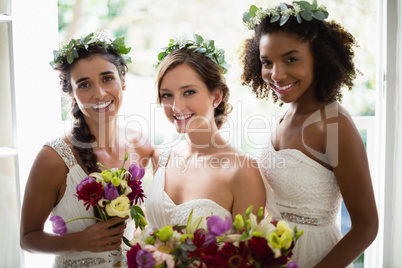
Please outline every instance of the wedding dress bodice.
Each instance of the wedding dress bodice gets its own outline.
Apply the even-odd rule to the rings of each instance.
[[[52,210],[52,215],[61,216],[65,221],[71,219],[81,217],[95,217],[93,208],[86,210],[83,201],[79,201],[75,195],[76,193],[76,187],[84,178],[88,176],[82,168],[77,162],[72,152],[66,143],[60,138],[44,144],[54,149],[61,157],[69,169],[66,180],[66,189],[61,201]],[[117,267],[126,267],[124,256],[121,251],[102,252],[98,253],[90,252],[76,252],[63,255],[56,255],[53,267],[73,268],[86,267],[98,268]],[[83,220],[75,220],[66,224],[67,228],[67,234],[82,231],[87,227],[96,223],[96,221],[91,219],[87,219]],[[124,236],[130,240],[133,236],[135,226],[133,220],[129,219],[127,221],[127,225]]]
[[[160,228],[169,225],[186,225],[188,217],[193,209],[193,217],[196,218],[201,216],[206,217],[213,215],[217,215],[223,218],[227,216],[231,217],[231,213],[214,201],[207,199],[196,199],[177,205],[175,204],[164,190],[165,180],[165,172],[170,152],[169,149],[161,152],[158,164],[158,168],[155,174],[149,191],[148,191],[146,203],[146,217],[150,226]]]
[[[282,219],[287,220],[291,226],[297,225],[298,230],[304,230],[304,234],[299,239],[294,250],[294,254],[292,258],[302,267],[312,267],[320,261],[335,245],[342,237],[339,228],[336,223],[337,214],[338,214],[342,197],[334,173],[309,157],[299,150],[293,149],[287,149],[276,151],[272,144],[270,136],[267,147],[263,149],[260,155],[260,168],[264,182],[271,187],[274,192],[275,201],[281,215]]]

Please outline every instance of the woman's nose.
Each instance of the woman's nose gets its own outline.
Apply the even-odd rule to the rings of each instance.
[[[271,79],[276,82],[280,82],[284,80],[286,77],[286,72],[284,67],[279,64],[277,64],[273,66],[271,74]]]
[[[95,94],[94,92],[95,97],[99,99],[103,99],[106,95],[106,90],[100,85],[95,85]]]
[[[181,100],[177,99],[176,98],[173,102],[172,106],[172,110],[174,113],[178,113],[178,114],[182,113],[183,109],[182,111],[182,104]]]

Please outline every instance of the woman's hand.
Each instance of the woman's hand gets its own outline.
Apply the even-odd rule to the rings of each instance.
[[[114,217],[104,222],[99,222],[95,224],[88,227],[82,231],[77,234],[78,239],[77,247],[77,251],[82,251],[101,252],[119,249],[126,226],[125,220],[129,218],[128,216],[124,217],[126,218]]]

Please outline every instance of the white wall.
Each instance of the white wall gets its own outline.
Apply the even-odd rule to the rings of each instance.
[[[402,267],[402,248],[400,242],[402,239],[402,231],[401,227],[402,217],[402,197],[400,193],[402,189],[402,139],[401,135],[402,131],[402,126],[401,122],[402,114],[402,97],[400,85],[402,84],[402,74],[400,74],[402,61],[402,35],[401,31],[402,27],[402,20],[398,19],[402,14],[402,7],[399,0],[386,0],[386,11],[385,15],[386,25],[386,60],[385,83],[386,87],[383,111],[385,111],[385,115],[383,127],[386,132],[384,139],[384,148],[385,152],[384,167],[384,179],[385,183],[384,192],[384,226],[379,230],[384,234],[383,247],[383,268],[397,268]]]
[[[392,229],[391,233],[392,241],[392,259],[389,267],[402,267],[402,248],[401,244],[402,238],[402,193],[401,195],[402,187],[402,114],[402,95],[401,91],[402,79],[402,25],[402,5],[400,1],[397,1],[397,10],[398,14],[397,28],[396,53],[396,62],[395,71],[396,75],[395,88],[395,101],[394,105],[396,118],[395,119],[395,139],[394,166],[395,166],[393,182],[394,183],[393,192],[394,201],[393,206]]]
[[[57,73],[50,68],[49,63],[52,59],[52,52],[58,45],[58,36],[57,1],[49,0],[33,1],[29,0],[12,1],[14,57],[14,71],[16,102],[17,132],[17,147],[19,154],[21,197],[23,195],[24,187],[34,158],[43,143],[60,135],[61,116],[60,111],[60,90],[57,79]],[[49,267],[38,259],[37,255],[25,254],[25,263],[32,267]]]

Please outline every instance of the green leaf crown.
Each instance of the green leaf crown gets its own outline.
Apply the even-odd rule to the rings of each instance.
[[[225,51],[222,49],[216,48],[214,44],[214,40],[209,39],[205,39],[201,36],[197,34],[194,34],[194,40],[189,40],[185,34],[180,38],[170,39],[169,43],[167,47],[162,48],[163,51],[158,54],[158,61],[154,65],[155,68],[157,68],[165,57],[171,53],[176,50],[189,48],[194,50],[196,52],[203,54],[209,58],[221,67],[223,75],[227,72],[230,67],[230,65],[226,63],[225,58]]]
[[[53,68],[64,63],[63,62],[65,59],[71,65],[75,59],[79,57],[78,51],[83,49],[88,50],[88,48],[96,46],[112,51],[121,55],[127,62],[131,63],[131,58],[125,55],[131,51],[131,47],[126,47],[124,40],[124,37],[118,37],[112,41],[103,30],[98,32],[93,32],[84,37],[80,39],[72,39],[67,45],[63,45],[57,50],[53,50],[54,60],[49,63]]]
[[[302,23],[302,20],[311,21],[313,18],[317,20],[322,21],[326,19],[329,15],[327,11],[325,6],[318,6],[317,0],[313,0],[312,4],[306,1],[293,1],[292,3],[293,7],[288,8],[286,4],[282,3],[278,6],[271,8],[264,9],[262,8],[258,8],[254,5],[250,6],[249,11],[243,14],[243,21],[250,30],[254,29],[256,25],[260,24],[263,19],[270,16],[270,24],[279,21],[281,27],[288,21],[288,19],[292,16],[296,17],[298,23]]]

